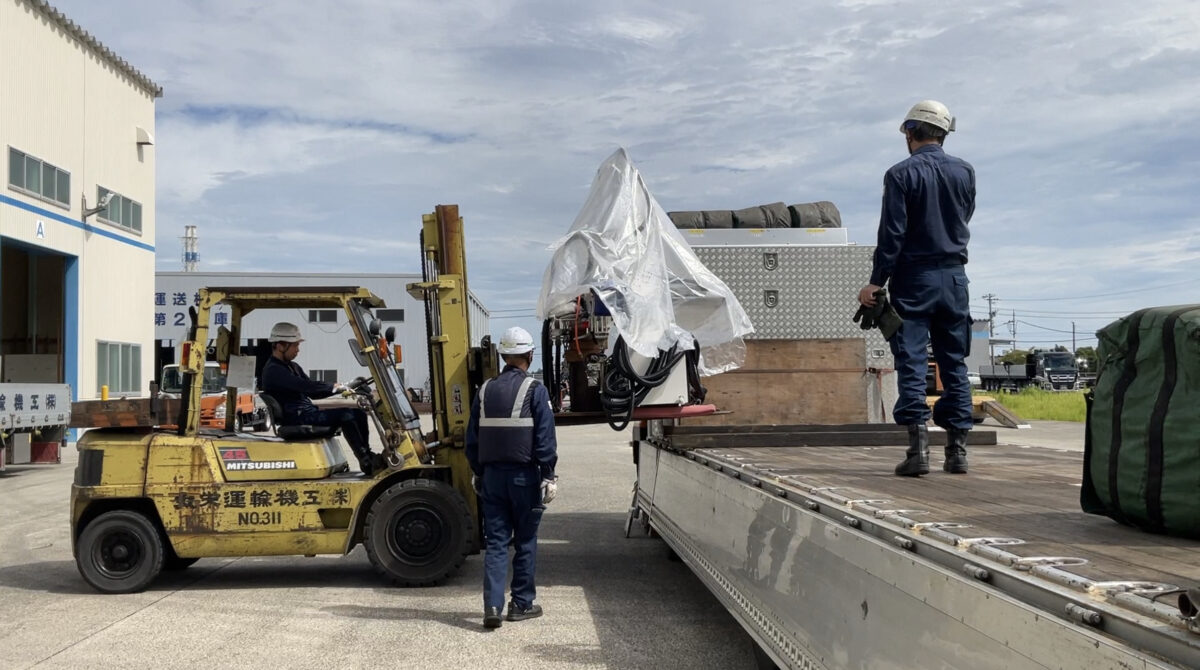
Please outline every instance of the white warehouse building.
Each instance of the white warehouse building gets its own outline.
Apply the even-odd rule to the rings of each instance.
[[[419,391],[422,398],[427,397],[429,370],[424,304],[407,293],[407,284],[421,281],[420,274],[363,274],[158,272],[154,294],[147,297],[147,305],[153,304],[156,346],[155,359],[156,371],[165,365],[178,364],[180,343],[185,339],[190,322],[189,309],[198,303],[199,289],[203,287],[285,287],[318,286],[364,287],[384,300],[387,307],[373,310],[385,327],[396,327],[395,344],[400,346],[400,367],[405,386]],[[276,322],[287,321],[299,326],[305,341],[296,360],[314,380],[347,382],[366,373],[353,356],[348,341],[353,338],[344,313],[331,309],[254,310],[243,319],[240,349],[245,355],[258,355],[257,374],[270,351],[266,342],[271,328]],[[479,346],[484,336],[489,335],[489,313],[474,294],[469,294],[468,309],[472,346]],[[212,326],[226,325],[229,317],[228,306],[218,306],[209,319]]]
[[[0,5],[0,147],[4,150],[0,203],[0,372],[4,381],[70,383],[75,399],[98,397],[101,384],[128,395],[146,395],[153,361],[153,292],[155,253],[155,100],[163,94],[161,88],[47,3],[37,0],[5,0]]]

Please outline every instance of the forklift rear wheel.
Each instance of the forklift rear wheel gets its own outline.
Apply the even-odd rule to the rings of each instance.
[[[164,560],[164,548],[157,528],[145,515],[125,509],[100,514],[85,527],[79,538],[76,561],[81,574],[88,583],[100,592],[117,594],[142,591],[161,571]]]
[[[382,493],[372,505],[366,520],[364,543],[369,558],[376,569],[400,586],[428,586],[438,584],[458,571],[470,549],[470,540],[474,535],[474,524],[465,501],[454,488],[440,481],[424,479],[413,479],[395,483]]]
[[[271,416],[269,412],[265,412],[262,420],[256,427],[256,431],[269,433],[273,432],[274,424]]]

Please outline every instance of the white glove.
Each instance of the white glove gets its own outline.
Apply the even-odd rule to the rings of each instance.
[[[557,492],[557,478],[552,479],[544,479],[541,483],[541,491],[542,495],[541,500],[542,505],[547,505],[555,499]]]
[[[349,391],[348,387],[344,385],[336,382],[333,386],[333,393],[336,395],[344,395]]]
[[[473,489],[477,495],[482,494],[482,490],[483,484],[482,478],[477,475],[472,474],[471,482]]]

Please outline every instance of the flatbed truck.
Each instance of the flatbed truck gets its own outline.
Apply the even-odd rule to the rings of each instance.
[[[632,444],[638,477],[628,527],[659,535],[725,606],[758,644],[762,667],[819,669],[954,668],[989,669],[1045,668],[1086,670],[1200,667],[1200,626],[1197,621],[1200,542],[1149,534],[1079,511],[1080,452],[988,444],[988,431],[972,432],[971,473],[962,477],[937,472],[919,479],[894,477],[891,472],[906,440],[901,427],[878,425],[822,426],[682,426],[651,420],[634,429]]]

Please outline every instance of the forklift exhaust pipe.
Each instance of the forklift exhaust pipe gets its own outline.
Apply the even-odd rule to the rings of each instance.
[[[1189,621],[1195,621],[1200,613],[1200,588],[1193,587],[1184,590],[1178,597],[1178,607],[1183,617]]]

